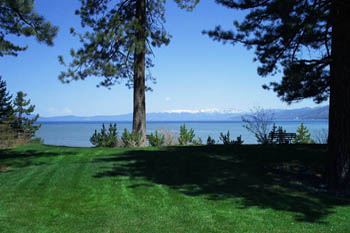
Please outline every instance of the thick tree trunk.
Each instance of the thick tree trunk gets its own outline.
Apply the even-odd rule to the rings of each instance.
[[[330,70],[331,74],[330,87],[330,102],[329,125],[329,137],[328,168],[327,172],[330,188],[338,191],[350,190],[350,32],[349,28],[350,22],[350,3],[345,0],[334,0],[333,3],[331,16],[332,20],[332,62]]]
[[[145,58],[146,28],[146,4],[145,0],[136,0],[136,16],[138,20],[138,27],[136,27],[136,45],[134,57],[134,87],[133,125],[133,132],[137,132],[142,134],[142,146],[146,145],[146,119],[145,96]]]

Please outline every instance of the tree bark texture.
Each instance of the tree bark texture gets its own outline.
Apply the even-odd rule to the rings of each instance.
[[[335,190],[342,191],[350,190],[350,27],[350,2],[347,0],[334,0],[332,3],[331,21],[332,25],[332,62],[330,68],[331,75],[330,86],[330,100],[329,123],[328,155],[327,168],[327,175],[330,188]]]
[[[141,145],[144,146],[146,143],[146,118],[145,95],[145,56],[146,48],[145,50],[146,38],[146,0],[136,0],[136,17],[138,21],[138,25],[135,29],[136,37],[136,45],[134,57],[134,84],[133,88],[134,92],[133,107],[133,132],[141,133],[142,137],[142,141]]]

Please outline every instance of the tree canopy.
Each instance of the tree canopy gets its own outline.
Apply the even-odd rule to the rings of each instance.
[[[146,20],[142,22],[137,18],[136,5],[138,1],[134,0],[81,0],[81,8],[75,12],[81,17],[81,24],[83,28],[87,27],[91,29],[84,33],[78,33],[72,27],[71,32],[74,36],[78,36],[82,43],[83,47],[77,50],[71,50],[72,62],[66,64],[62,56],[59,57],[60,62],[67,67],[67,71],[61,72],[59,79],[63,82],[68,83],[73,80],[83,80],[90,76],[95,77],[103,77],[98,86],[110,87],[119,82],[124,81],[128,87],[133,88],[135,57],[135,49],[142,50],[146,55],[146,60],[145,65],[146,69],[153,67],[152,58],[154,55],[152,48],[164,45],[168,45],[171,37],[164,27],[165,19],[165,0],[153,0],[147,1],[145,6]],[[191,10],[200,0],[174,0],[180,8]],[[145,41],[139,39],[137,33],[140,29],[144,30]],[[148,71],[147,76],[148,80],[153,80],[152,74]]]
[[[329,119],[328,159],[326,165],[326,175],[330,188],[340,190],[350,190],[350,109],[350,61],[349,57],[350,51],[350,33],[349,29],[350,21],[350,2],[346,0],[216,0],[216,2],[232,9],[245,10],[247,14],[242,22],[234,22],[235,30],[224,30],[219,26],[213,30],[204,32],[215,40],[233,43],[243,43],[248,49],[255,48],[256,59],[261,64],[258,70],[259,75],[264,76],[276,74],[280,69],[284,70],[281,83],[273,82],[263,87],[268,89],[272,88],[282,100],[289,103],[307,98],[313,98],[315,102],[319,103],[328,99],[330,104]]]
[[[84,46],[76,51],[72,49],[71,52],[72,60],[68,66],[61,55],[58,60],[67,67],[67,71],[61,72],[59,79],[66,84],[73,80],[83,80],[90,76],[93,77],[97,76],[102,78],[98,86],[110,87],[122,81],[126,81],[126,85],[134,90],[133,103],[133,131],[142,135],[142,145],[146,144],[146,123],[145,92],[148,88],[146,86],[146,79],[154,80],[149,69],[153,67],[152,58],[154,55],[152,48],[167,45],[170,41],[170,35],[166,30],[164,26],[165,20],[165,0],[81,0],[81,8],[75,13],[81,17],[81,26],[91,28],[86,33],[82,34],[77,33],[72,28],[71,33],[79,37]],[[180,8],[184,8],[191,11],[200,0],[175,0]]]
[[[216,0],[216,2],[230,8],[247,11],[245,18],[242,22],[234,21],[235,30],[225,30],[218,26],[213,30],[203,32],[215,40],[219,41],[228,42],[232,44],[241,43],[249,49],[255,48],[255,61],[259,61],[260,65],[258,69],[258,74],[262,76],[273,75],[283,70],[283,76],[281,83],[273,82],[263,87],[267,89],[272,88],[282,100],[290,103],[294,101],[299,101],[305,98],[312,98],[317,103],[327,100],[329,96],[330,86],[330,75],[329,68],[331,60],[331,51],[332,25],[330,21],[331,0],[272,0],[268,1],[258,0]]]
[[[33,115],[31,118],[31,116],[35,109],[35,105],[32,105],[30,99],[26,100],[27,94],[21,91],[18,91],[13,103],[13,108],[15,116],[15,121],[14,128],[17,130],[22,130],[29,134],[29,138],[33,136],[34,136],[35,132],[42,126],[40,125],[34,125],[34,123],[38,120],[39,116],[39,114]]]
[[[44,43],[48,45],[53,45],[53,39],[56,35],[58,31],[58,27],[52,25],[41,16],[34,11],[34,0],[2,0],[0,3],[0,56],[10,55],[15,56],[21,51],[27,50],[27,46],[17,45],[13,43],[7,38],[9,34],[20,36],[24,35],[25,37],[35,36],[38,41]]]
[[[7,120],[13,113],[12,101],[12,97],[7,90],[6,83],[3,79],[2,81],[2,77],[0,75],[0,124]]]

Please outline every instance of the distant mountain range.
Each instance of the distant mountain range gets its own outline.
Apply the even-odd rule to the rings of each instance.
[[[249,114],[249,113],[240,112],[231,110],[230,111],[206,110],[193,111],[185,110],[177,110],[175,111],[171,111],[155,113],[147,113],[146,117],[147,121],[237,121],[241,120],[242,116]],[[322,106],[324,107],[304,108],[288,110],[278,109],[271,110],[274,114],[275,120],[327,120],[328,118],[329,106]],[[95,116],[83,117],[70,115],[66,116],[44,117],[40,117],[38,121],[41,122],[99,122],[103,121],[107,122],[120,121],[132,121],[132,113],[128,114],[117,115],[107,116]]]

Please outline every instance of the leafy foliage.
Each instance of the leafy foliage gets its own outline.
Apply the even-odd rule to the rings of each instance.
[[[125,128],[121,137],[121,139],[123,143],[124,147],[140,147],[142,143],[142,134],[139,132],[131,132],[131,133]]]
[[[40,137],[36,137],[32,139],[31,138],[30,143],[37,144],[44,144],[44,139]]]
[[[223,142],[224,145],[233,144],[234,141],[233,140],[231,141],[230,137],[230,133],[229,131],[225,134],[224,135],[221,131],[220,135],[219,140]]]
[[[234,144],[239,145],[243,144],[245,142],[242,140],[242,136],[240,136],[242,135],[238,136],[236,140],[235,139]]]
[[[35,135],[35,133],[41,126],[41,124],[37,125],[34,125],[38,118],[39,118],[39,114],[36,114],[34,117],[30,118],[28,117],[34,112],[35,108],[35,105],[30,105],[31,101],[25,99],[27,95],[28,94],[21,92],[23,91],[18,91],[17,94],[13,104],[14,108],[13,109],[15,116],[15,121],[14,126],[16,130],[24,131],[29,137],[30,138]]]
[[[165,144],[165,136],[159,133],[158,132],[156,129],[154,135],[152,132],[149,136],[149,142],[151,146],[161,146]]]
[[[9,148],[17,145],[18,144],[16,138],[17,140],[17,136],[16,132],[10,124],[6,123],[1,123],[0,126],[0,149],[5,148]]]
[[[71,54],[73,60],[68,66],[61,55],[59,58],[60,63],[67,67],[67,71],[60,74],[59,79],[63,82],[67,83],[73,80],[83,80],[90,76],[98,76],[104,78],[99,84],[99,86],[109,87],[125,79],[127,87],[133,87],[134,73],[136,65],[135,56],[137,52],[144,52],[147,56],[146,61],[144,65],[147,69],[153,67],[151,57],[153,54],[152,48],[168,45],[170,41],[170,34],[166,31],[164,26],[165,20],[165,0],[151,0],[145,2],[145,16],[141,16],[142,19],[138,18],[138,7],[141,0],[106,0],[102,1],[98,0],[81,0],[81,8],[75,12],[81,19],[81,26],[91,28],[85,33],[81,34],[71,29],[72,36],[78,36],[84,46],[76,51],[72,49]],[[200,1],[198,0],[175,0],[180,7],[190,10]],[[148,79],[153,80],[152,76],[148,74]]]
[[[187,145],[188,143],[192,143],[195,136],[194,131],[192,128],[189,130],[187,129],[185,124],[184,123],[181,127],[180,125],[180,135],[178,139],[181,146],[182,145]]]
[[[301,125],[298,127],[297,132],[296,138],[293,141],[293,143],[298,144],[308,144],[312,143],[311,136],[308,129],[307,128],[302,122]]]
[[[98,133],[96,129],[94,133],[90,138],[90,141],[94,146],[99,147],[115,147],[117,144],[118,140],[118,136],[117,127],[116,123],[112,124],[110,124],[109,127],[108,132],[107,130],[104,124],[103,124],[101,129]]]
[[[34,125],[40,115],[31,116],[35,109],[35,105],[30,105],[30,100],[26,100],[25,97],[28,95],[20,91],[17,94],[15,99],[12,103],[12,98],[6,90],[6,85],[5,81],[2,81],[0,76],[0,137],[2,144],[6,144],[5,147],[10,147],[25,143],[29,141],[35,134],[35,132],[39,129],[41,125]]]
[[[219,140],[223,142],[224,145],[232,145],[234,144],[239,145],[243,144],[244,140],[243,142],[241,135],[237,137],[237,140],[231,140],[230,137],[230,133],[229,130],[226,134],[220,133],[220,135]]]
[[[203,142],[201,137],[196,138],[198,139],[193,139],[192,144],[196,146],[204,145],[203,144]]]
[[[165,0],[81,0],[81,7],[75,13],[80,16],[82,27],[88,27],[87,32],[81,34],[72,29],[71,32],[74,36],[78,36],[83,46],[76,51],[71,49],[72,62],[67,65],[64,61],[63,57],[59,55],[59,61],[62,65],[66,66],[67,70],[59,75],[59,79],[64,83],[68,83],[73,80],[84,80],[89,77],[101,77],[102,81],[97,85],[109,88],[115,84],[125,81],[127,86],[134,89],[133,112],[133,131],[141,133],[142,141],[141,145],[144,146],[146,142],[146,121],[145,98],[145,91],[151,89],[145,85],[147,80],[155,81],[149,69],[153,67],[152,58],[154,55],[152,48],[157,48],[170,43],[170,35],[165,29],[164,25],[165,21]],[[174,0],[180,7],[190,10],[197,4],[199,0]]]
[[[216,140],[210,137],[212,136],[208,136],[207,141],[207,145],[213,145],[217,142],[214,141]]]
[[[2,81],[2,77],[0,75],[0,123],[4,123],[9,117],[13,115],[12,99],[12,97],[7,90],[6,83],[3,79]]]
[[[219,25],[213,30],[203,32],[215,40],[219,41],[228,42],[232,44],[241,43],[249,49],[254,47],[256,56],[255,61],[259,61],[261,65],[258,69],[258,74],[262,76],[273,75],[277,73],[282,66],[284,71],[281,83],[272,82],[270,85],[264,85],[264,88],[268,89],[272,88],[282,100],[288,102],[297,101],[306,98],[313,98],[315,102],[319,103],[328,99],[329,94],[330,78],[329,68],[331,61],[331,53],[332,23],[330,15],[331,7],[333,1],[329,0],[320,1],[308,0],[304,1],[284,0],[261,1],[259,0],[217,0],[216,2],[230,8],[247,11],[245,18],[242,22],[234,21],[235,30],[223,30]],[[311,58],[305,56],[305,50],[310,54],[316,54]]]
[[[0,3],[0,57],[8,55],[16,56],[18,52],[26,50],[28,46],[19,46],[14,44],[6,38],[10,34],[17,36],[25,35],[26,37],[35,36],[38,41],[44,43],[48,45],[53,45],[53,38],[57,35],[58,27],[52,26],[50,22],[46,21],[44,18],[33,11],[34,7],[34,0],[2,0]]]

